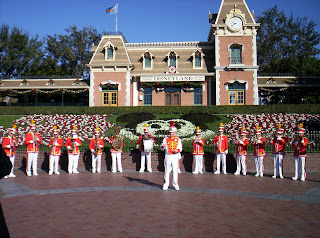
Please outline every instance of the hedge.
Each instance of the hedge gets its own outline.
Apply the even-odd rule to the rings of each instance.
[[[119,107],[88,107],[80,106],[76,107],[66,106],[52,106],[45,107],[41,106],[25,107],[12,106],[4,107],[0,107],[0,115],[21,115],[44,114],[119,114],[138,113],[167,114],[203,113],[216,114],[250,114],[273,113],[289,113],[320,114],[320,104],[282,104],[280,105],[261,105],[223,106],[153,106]]]

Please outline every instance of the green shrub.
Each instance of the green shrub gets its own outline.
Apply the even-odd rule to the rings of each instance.
[[[132,113],[130,114],[125,114],[121,116],[118,117],[116,121],[120,123],[126,123],[125,126],[127,128],[134,128],[140,123],[147,120],[152,120],[156,119],[156,116],[154,114],[148,113]]]
[[[219,121],[221,121],[221,119],[220,117],[215,115],[211,115],[207,113],[188,113],[183,115],[179,118],[192,122],[195,125],[200,127],[202,131],[203,130],[207,130],[208,128],[207,123]]]

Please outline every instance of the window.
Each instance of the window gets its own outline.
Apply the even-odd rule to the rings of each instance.
[[[117,48],[111,41],[109,41],[103,46],[105,53],[104,52],[105,56],[105,60],[107,61],[111,60],[115,60],[115,55]]]
[[[230,64],[242,64],[242,50],[243,46],[237,43],[233,43],[230,47],[230,52],[231,56],[230,59]]]
[[[197,68],[202,69],[202,62],[204,55],[200,50],[196,50],[192,55],[193,61],[193,68],[195,69]]]
[[[108,91],[106,92],[102,92],[102,106],[117,106],[117,93],[119,92],[113,91]]]
[[[194,89],[194,105],[202,105],[202,87],[197,87],[195,88]]]
[[[143,64],[143,69],[152,69],[153,67],[153,59],[154,57],[148,50],[146,51],[141,55],[141,59]]]
[[[150,87],[145,87],[143,93],[144,91],[144,105],[152,105],[152,88]]]
[[[179,55],[173,50],[167,54],[168,63],[168,67],[173,66],[176,68],[178,68],[178,61]]]
[[[244,105],[245,103],[245,87],[246,87],[245,83],[241,83],[237,81],[236,82],[228,84],[229,96],[229,105]]]
[[[110,59],[108,60],[113,59],[113,48],[108,48],[107,51],[107,59]]]

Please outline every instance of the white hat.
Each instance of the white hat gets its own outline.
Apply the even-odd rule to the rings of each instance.
[[[100,135],[100,132],[98,127],[96,127],[95,134],[96,135]]]
[[[224,132],[222,131],[224,130],[223,123],[220,123],[219,130],[220,131]]]
[[[196,128],[196,134],[201,134],[201,131],[198,125]]]
[[[145,132],[149,132],[147,125],[148,124],[143,125],[145,126],[144,131]]]
[[[169,133],[170,132],[177,132],[177,129],[174,125],[174,121],[170,121]]]

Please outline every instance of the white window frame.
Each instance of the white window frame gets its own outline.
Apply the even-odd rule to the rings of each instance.
[[[192,55],[191,55],[193,59],[193,69],[203,69],[204,61],[204,56],[205,56],[203,52],[201,50],[197,49],[195,52],[194,51]],[[201,65],[200,67],[196,67],[195,64],[195,62],[196,54],[198,51],[201,55],[201,59],[200,63],[201,61]]]
[[[105,61],[114,61],[116,57],[116,51],[117,47],[109,40],[103,47],[105,51]],[[113,57],[112,59],[108,59],[107,56],[108,55],[107,52],[108,48],[112,48],[113,50]]]
[[[172,50],[166,55],[167,59],[167,65],[169,69],[170,65],[170,54],[173,52],[175,54],[176,58],[176,64],[175,68],[178,69],[178,58],[180,57],[177,53],[176,51]]]
[[[141,55],[142,59],[143,69],[146,70],[152,70],[153,68],[153,60],[155,57],[150,53],[151,52],[147,50]],[[151,67],[149,68],[145,67],[145,54],[148,53],[149,53],[151,62]]]

